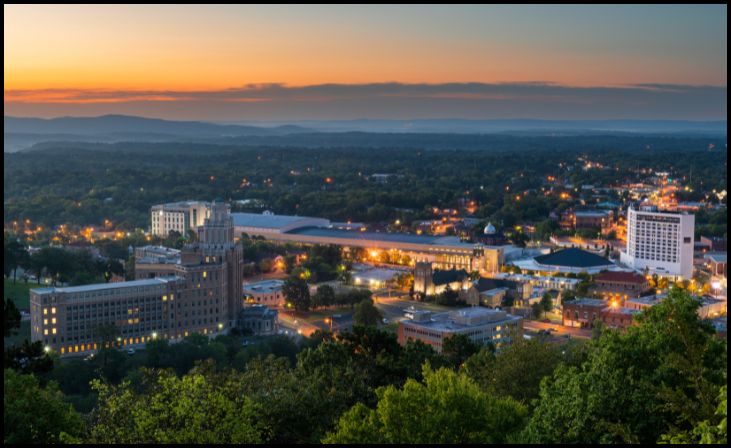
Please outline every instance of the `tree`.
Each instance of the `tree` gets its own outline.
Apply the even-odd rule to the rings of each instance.
[[[561,302],[562,306],[567,302],[572,301],[576,299],[576,295],[574,291],[570,290],[565,290],[561,292]]]
[[[315,308],[323,307],[327,307],[331,306],[335,304],[335,293],[333,288],[329,285],[321,285],[317,288],[316,292],[312,298],[312,307]]]
[[[679,444],[727,444],[727,386],[725,385],[719,389],[719,394],[717,399],[718,405],[713,420],[704,420],[697,424],[692,430],[676,433],[665,434],[660,438],[660,443]]]
[[[309,288],[306,281],[296,276],[291,276],[284,282],[283,289],[283,293],[287,302],[292,304],[297,311],[307,311],[310,307],[310,295]]]
[[[29,256],[25,246],[16,239],[10,239],[6,236],[4,239],[4,267],[6,277],[11,271],[13,274],[13,284],[16,284],[17,268],[25,265],[29,262]]]
[[[544,293],[541,299],[540,304],[543,312],[545,313],[551,311],[553,307],[553,303],[551,295],[547,292],[545,293]]]
[[[78,437],[84,429],[83,420],[74,410],[72,406],[66,403],[56,383],[50,381],[45,388],[41,388],[37,379],[32,375],[22,375],[10,369],[5,369],[4,374],[4,444],[50,444],[59,443],[71,437]]]
[[[49,355],[45,351],[42,342],[38,341],[32,343],[26,338],[20,346],[13,346],[5,349],[4,354],[4,367],[13,369],[21,373],[33,373],[40,374],[50,372],[53,368],[53,361]]]
[[[538,397],[541,380],[545,377],[551,375],[558,364],[564,359],[559,348],[554,344],[536,339],[526,340],[522,338],[518,338],[509,345],[505,347],[496,355],[489,350],[484,348],[467,360],[464,365],[464,372],[474,380],[485,392],[503,397],[512,397],[524,404],[528,405],[533,399]]]
[[[376,326],[381,320],[383,316],[380,310],[375,307],[372,299],[369,298],[362,301],[355,307],[355,311],[353,315],[353,321],[355,325],[372,326]]]
[[[532,313],[532,317],[535,319],[540,319],[544,311],[544,309],[540,302],[538,303],[533,303],[531,306]]]
[[[17,329],[20,328],[21,317],[18,309],[13,300],[5,298],[4,301],[4,337],[8,337],[17,334]]]
[[[683,291],[675,288],[663,302],[644,311],[637,317],[638,325],[630,327],[624,333],[608,329],[594,342],[586,360],[578,367],[559,366],[552,376],[542,382],[537,406],[525,434],[527,441],[538,443],[655,443],[663,434],[688,432],[701,421],[714,419],[718,389],[726,382],[726,343],[716,338],[712,326],[698,317],[697,310],[699,303]]]
[[[216,376],[210,371],[192,371],[180,378],[166,370],[142,370],[147,376],[147,390],[140,394],[133,390],[129,381],[125,380],[118,386],[112,386],[99,380],[93,380],[93,387],[99,395],[99,404],[92,414],[88,443],[174,443],[178,444],[197,443],[261,443],[265,429],[256,419],[258,408],[251,400],[241,392],[235,374]]]
[[[452,366],[457,367],[461,366],[468,358],[476,353],[480,350],[480,347],[467,336],[463,334],[455,334],[443,340],[442,354],[449,362]]]
[[[521,428],[526,414],[525,408],[510,398],[496,398],[485,393],[468,377],[445,368],[433,371],[426,364],[423,371],[423,383],[409,378],[401,389],[391,385],[377,390],[378,402],[374,410],[359,402],[340,418],[334,431],[323,439],[323,443],[369,443],[404,443],[415,444],[438,443],[444,444],[491,443],[504,443]]]

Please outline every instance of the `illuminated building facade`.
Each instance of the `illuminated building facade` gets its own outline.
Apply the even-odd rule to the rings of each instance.
[[[682,213],[672,213],[629,209],[627,219],[627,238],[625,251],[621,252],[620,261],[638,271],[646,271],[649,275],[656,274],[677,279],[691,279],[693,274],[694,229],[695,219],[694,215]]]
[[[480,307],[470,307],[446,313],[433,314],[429,311],[412,309],[406,310],[406,319],[400,321],[397,334],[399,344],[405,345],[408,340],[418,340],[433,347],[438,353],[442,352],[444,340],[456,334],[462,334],[466,336],[473,342],[480,345],[491,343],[498,349],[510,343],[516,338],[522,337],[522,317],[511,315],[503,311]]]
[[[31,340],[42,341],[47,348],[63,355],[99,349],[100,343],[99,325],[112,324],[120,331],[119,345],[143,344],[153,337],[179,339],[191,333],[214,334],[226,330],[235,324],[239,311],[243,306],[242,285],[243,247],[233,242],[233,224],[227,204],[213,202],[210,215],[199,230],[199,242],[184,247],[180,252],[178,261],[172,256],[173,263],[136,264],[138,280],[73,287],[38,288],[30,291],[31,311]],[[149,250],[140,252],[143,258],[150,256]]]
[[[421,262],[431,262],[435,269],[463,269],[469,272],[477,271],[483,274],[498,273],[504,259],[504,247],[462,242],[459,237],[449,236],[418,235],[401,233],[371,232],[360,230],[345,230],[337,228],[326,220],[305,217],[255,214],[247,213],[233,213],[236,237],[244,233],[250,236],[261,236],[272,241],[288,242],[312,245],[336,245],[342,247],[345,252],[353,253],[363,248],[370,253],[388,252],[390,256],[410,259],[412,263]]]
[[[205,220],[210,214],[211,204],[207,202],[193,201],[185,201],[179,202],[155,205],[151,207],[151,234],[156,236],[167,237],[171,231],[176,231],[185,236],[188,230],[195,230],[204,224]]]

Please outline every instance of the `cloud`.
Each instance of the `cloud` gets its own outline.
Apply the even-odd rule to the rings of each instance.
[[[526,83],[475,83],[408,84],[395,82],[360,84],[327,84],[296,86],[275,83],[267,84],[249,84],[239,87],[216,90],[149,90],[71,89],[5,90],[5,113],[47,116],[51,113],[71,114],[130,113],[141,115],[161,113],[163,117],[180,119],[241,120],[345,119],[366,118],[406,119],[419,118],[459,118],[628,119],[676,119],[719,120],[726,119],[726,86],[703,86],[649,83],[621,86],[576,87],[538,81]]]

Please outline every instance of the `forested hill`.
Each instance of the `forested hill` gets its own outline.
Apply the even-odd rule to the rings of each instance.
[[[217,146],[235,147],[348,148],[356,149],[373,148],[392,148],[434,150],[540,151],[545,150],[591,151],[624,150],[636,153],[656,151],[705,151],[711,149],[726,151],[727,136],[698,136],[564,135],[441,134],[430,133],[425,134],[346,132],[342,133],[300,133],[287,135],[226,137],[222,138],[201,138],[194,142],[121,142],[106,144],[91,142],[49,142],[37,143],[25,151],[34,151],[61,148],[73,148],[104,151],[164,152],[177,151],[207,151]]]
[[[562,138],[551,139],[495,137],[496,144],[478,149],[427,151],[410,148],[280,148],[269,146],[231,146],[173,143],[64,144],[37,150],[4,155],[4,213],[6,221],[28,219],[47,227],[60,224],[95,225],[107,218],[125,228],[148,227],[150,206],[157,203],[220,197],[230,200],[255,199],[275,213],[325,217],[334,220],[368,221],[428,219],[433,207],[454,208],[461,196],[477,201],[476,217],[508,225],[545,220],[553,209],[571,205],[558,196],[560,184],[584,185],[609,186],[640,181],[652,171],[667,171],[673,177],[687,176],[688,191],[678,192],[678,200],[704,200],[706,191],[726,189],[726,142],[708,150],[711,139],[632,139],[611,137],[606,139]],[[384,183],[377,182],[369,176],[375,173],[397,174]],[[587,159],[597,164],[602,168],[584,169]],[[558,183],[547,182],[548,175],[556,178]],[[724,234],[725,225],[712,234]],[[695,227],[699,229],[703,222],[700,216]],[[590,198],[594,202],[607,199]],[[555,189],[552,195],[543,192]],[[519,201],[514,192],[521,192]]]

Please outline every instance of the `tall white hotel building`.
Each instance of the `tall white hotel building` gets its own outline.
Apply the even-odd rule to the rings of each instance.
[[[677,279],[692,279],[693,270],[694,230],[695,219],[694,215],[683,213],[658,212],[656,208],[652,209],[634,210],[631,206],[628,210],[627,223],[627,239],[626,248],[620,255],[621,262],[639,271],[647,271],[650,275],[655,274],[666,277],[673,277]]]

